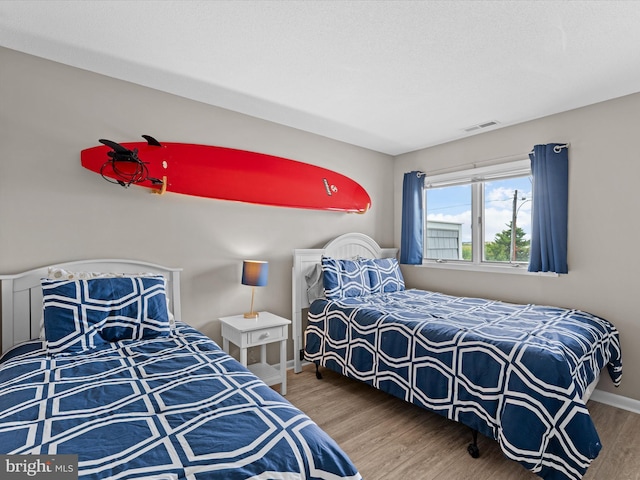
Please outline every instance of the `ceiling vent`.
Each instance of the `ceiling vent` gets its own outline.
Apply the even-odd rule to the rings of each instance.
[[[483,129],[495,126],[499,124],[499,122],[495,121],[488,121],[465,128],[464,127],[464,131],[468,133],[482,129]]]

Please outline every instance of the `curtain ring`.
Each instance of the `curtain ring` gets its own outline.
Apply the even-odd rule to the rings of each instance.
[[[553,150],[556,154],[560,153],[563,148],[568,148],[569,146],[568,142],[567,144],[562,145],[558,145],[554,146]]]

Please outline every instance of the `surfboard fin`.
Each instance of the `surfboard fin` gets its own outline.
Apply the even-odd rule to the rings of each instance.
[[[148,135],[142,135],[142,137],[146,140],[147,140],[148,145],[153,146],[162,146],[156,139]]]
[[[132,152],[128,149],[116,142],[111,141],[106,139],[99,139],[99,142],[111,148],[116,154],[121,155],[130,155]]]

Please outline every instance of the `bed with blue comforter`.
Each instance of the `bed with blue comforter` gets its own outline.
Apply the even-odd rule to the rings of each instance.
[[[429,291],[406,289],[394,259],[354,261],[323,258],[325,298],[315,300],[310,307],[305,335],[305,358],[316,363],[464,424],[485,435],[498,441],[504,454],[543,478],[556,480],[580,479],[602,447],[584,400],[587,389],[605,366],[616,387],[621,380],[622,370],[618,332],[608,321],[583,311],[545,306],[512,304],[477,298],[456,297]]]
[[[163,279],[151,277],[60,281],[43,279],[45,340],[33,340],[11,347],[0,360],[0,454],[44,455],[63,454],[78,455],[79,479],[268,479],[272,478],[327,479],[361,479],[358,471],[338,445],[307,416],[270,388],[203,334],[181,321],[169,322]]]

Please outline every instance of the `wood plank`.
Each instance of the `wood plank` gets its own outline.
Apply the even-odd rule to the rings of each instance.
[[[620,480],[640,480],[640,415],[592,401],[587,404],[604,448],[593,462],[583,479],[588,480],[613,479]]]

